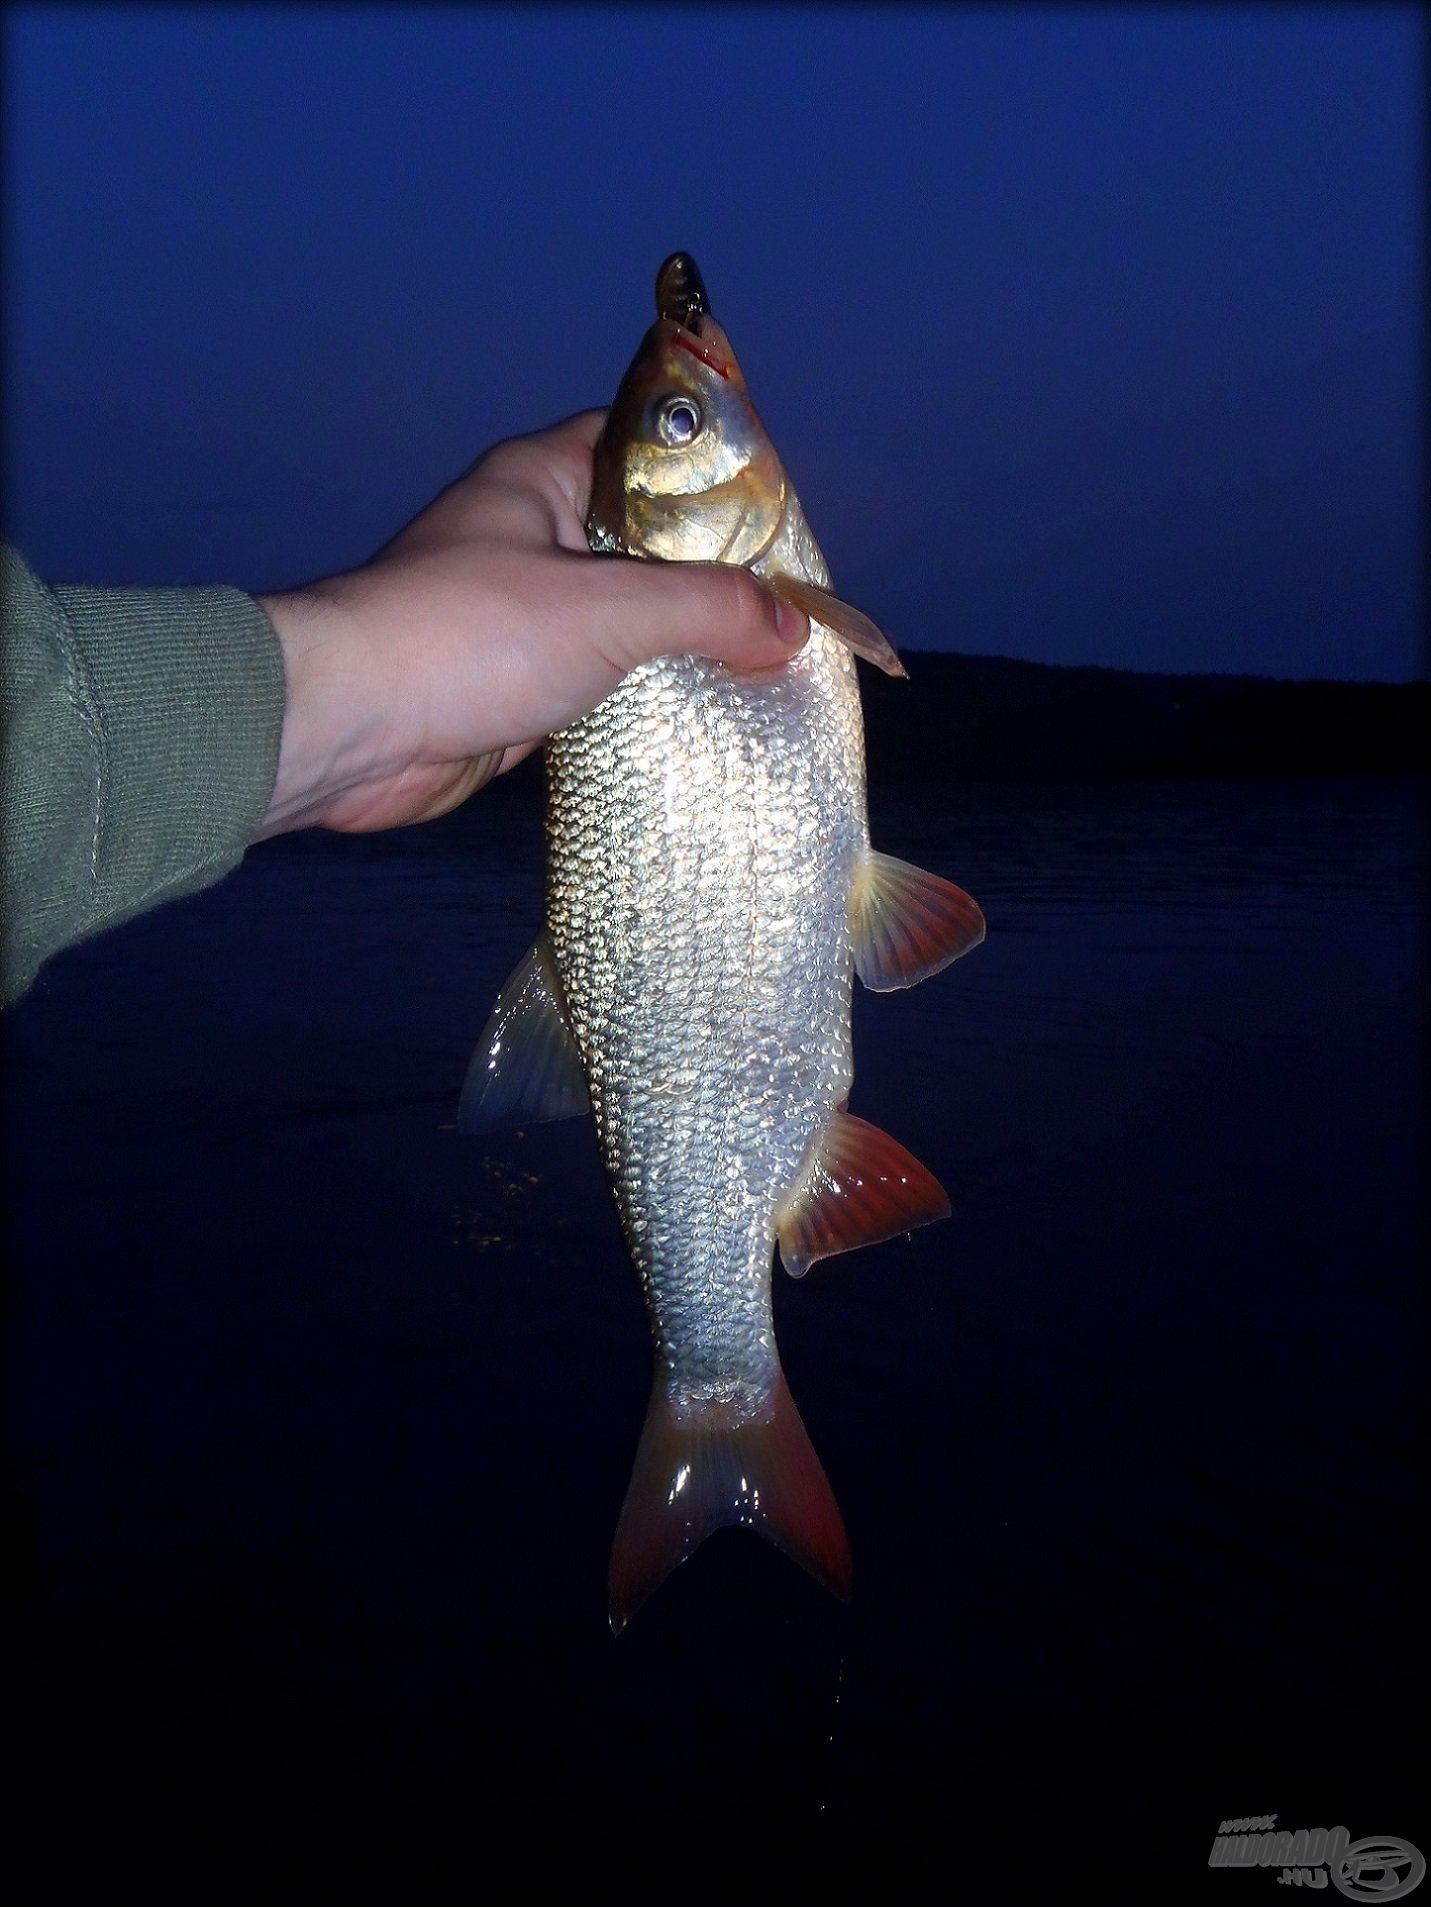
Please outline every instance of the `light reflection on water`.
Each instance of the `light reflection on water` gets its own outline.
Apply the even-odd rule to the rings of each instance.
[[[498,986],[537,928],[542,856],[536,812],[503,791],[443,824],[376,839],[273,842],[222,888],[67,956],[11,1020],[12,1233],[19,1268],[19,1459],[39,1530],[35,1820],[102,1803],[136,1835],[162,1792],[218,1832],[232,1807],[278,1849],[300,1833],[296,1767],[333,1811],[331,1861],[358,1860],[383,1820],[416,1821],[435,1862],[483,1820],[536,1821],[551,1793],[587,1832],[629,1814],[634,1769],[654,1810],[701,1786],[718,1806],[877,1845],[953,1817],[980,1834],[1074,1829],[1118,1803],[1169,1834],[1312,1791],[1357,1831],[1401,1831],[1387,1666],[1411,1648],[1406,1560],[1417,1248],[1424,841],[1419,792],[1398,783],[1269,781],[875,790],[876,845],[952,876],[986,908],[986,945],[909,995],[856,998],[854,1112],[893,1131],[951,1190],[952,1221],[777,1284],[778,1325],[793,1391],[841,1500],[855,1549],[856,1603],[847,1618],[773,1552],[737,1532],[676,1574],[613,1654],[604,1626],[604,1568],[649,1384],[645,1324],[585,1122],[475,1147],[452,1130],[464,1066]],[[1334,1727],[1322,1690],[1357,1690],[1358,1728]]]

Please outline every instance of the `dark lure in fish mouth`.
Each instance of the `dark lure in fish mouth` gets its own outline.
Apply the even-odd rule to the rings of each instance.
[[[698,268],[689,253],[677,252],[668,257],[657,274],[656,297],[658,319],[678,326],[671,342],[700,359],[725,378],[730,377],[730,365],[714,346],[710,334],[712,324],[708,294]]]
[[[656,285],[657,316],[662,319],[671,320],[698,334],[700,317],[710,313],[709,298],[702,278],[693,258],[684,252],[675,252],[667,258],[657,274]]]

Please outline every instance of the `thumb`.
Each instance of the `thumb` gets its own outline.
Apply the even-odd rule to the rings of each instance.
[[[696,653],[742,668],[774,667],[789,659],[809,638],[809,619],[802,611],[781,599],[747,569],[727,564],[648,561],[603,557],[589,567],[596,638],[605,656],[625,670],[658,655]]]

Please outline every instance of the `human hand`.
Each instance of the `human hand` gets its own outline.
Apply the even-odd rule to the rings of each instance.
[[[591,410],[543,432],[499,443],[364,566],[350,573],[261,600],[285,651],[287,698],[276,786],[256,839],[312,824],[363,832],[436,818],[521,759],[546,736],[593,709],[636,664],[662,653],[701,653],[748,670],[779,666],[807,640],[809,620],[742,568],[712,564],[662,564],[590,553],[583,526],[592,482],[593,448],[606,414]]]

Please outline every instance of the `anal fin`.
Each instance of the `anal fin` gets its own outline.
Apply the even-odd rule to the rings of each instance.
[[[458,1114],[458,1131],[465,1136],[577,1116],[591,1109],[579,1050],[566,1018],[558,975],[547,935],[543,932],[507,980],[473,1054],[463,1085]]]
[[[863,983],[874,991],[888,991],[908,987],[936,973],[984,940],[985,919],[977,903],[957,885],[894,857],[870,851],[856,879],[852,899],[856,970]]]
[[[836,1111],[817,1141],[802,1181],[776,1219],[781,1262],[792,1276],[801,1277],[816,1260],[900,1235],[916,1227],[950,1216],[950,1202],[941,1185],[908,1151],[880,1129],[845,1112]]]

